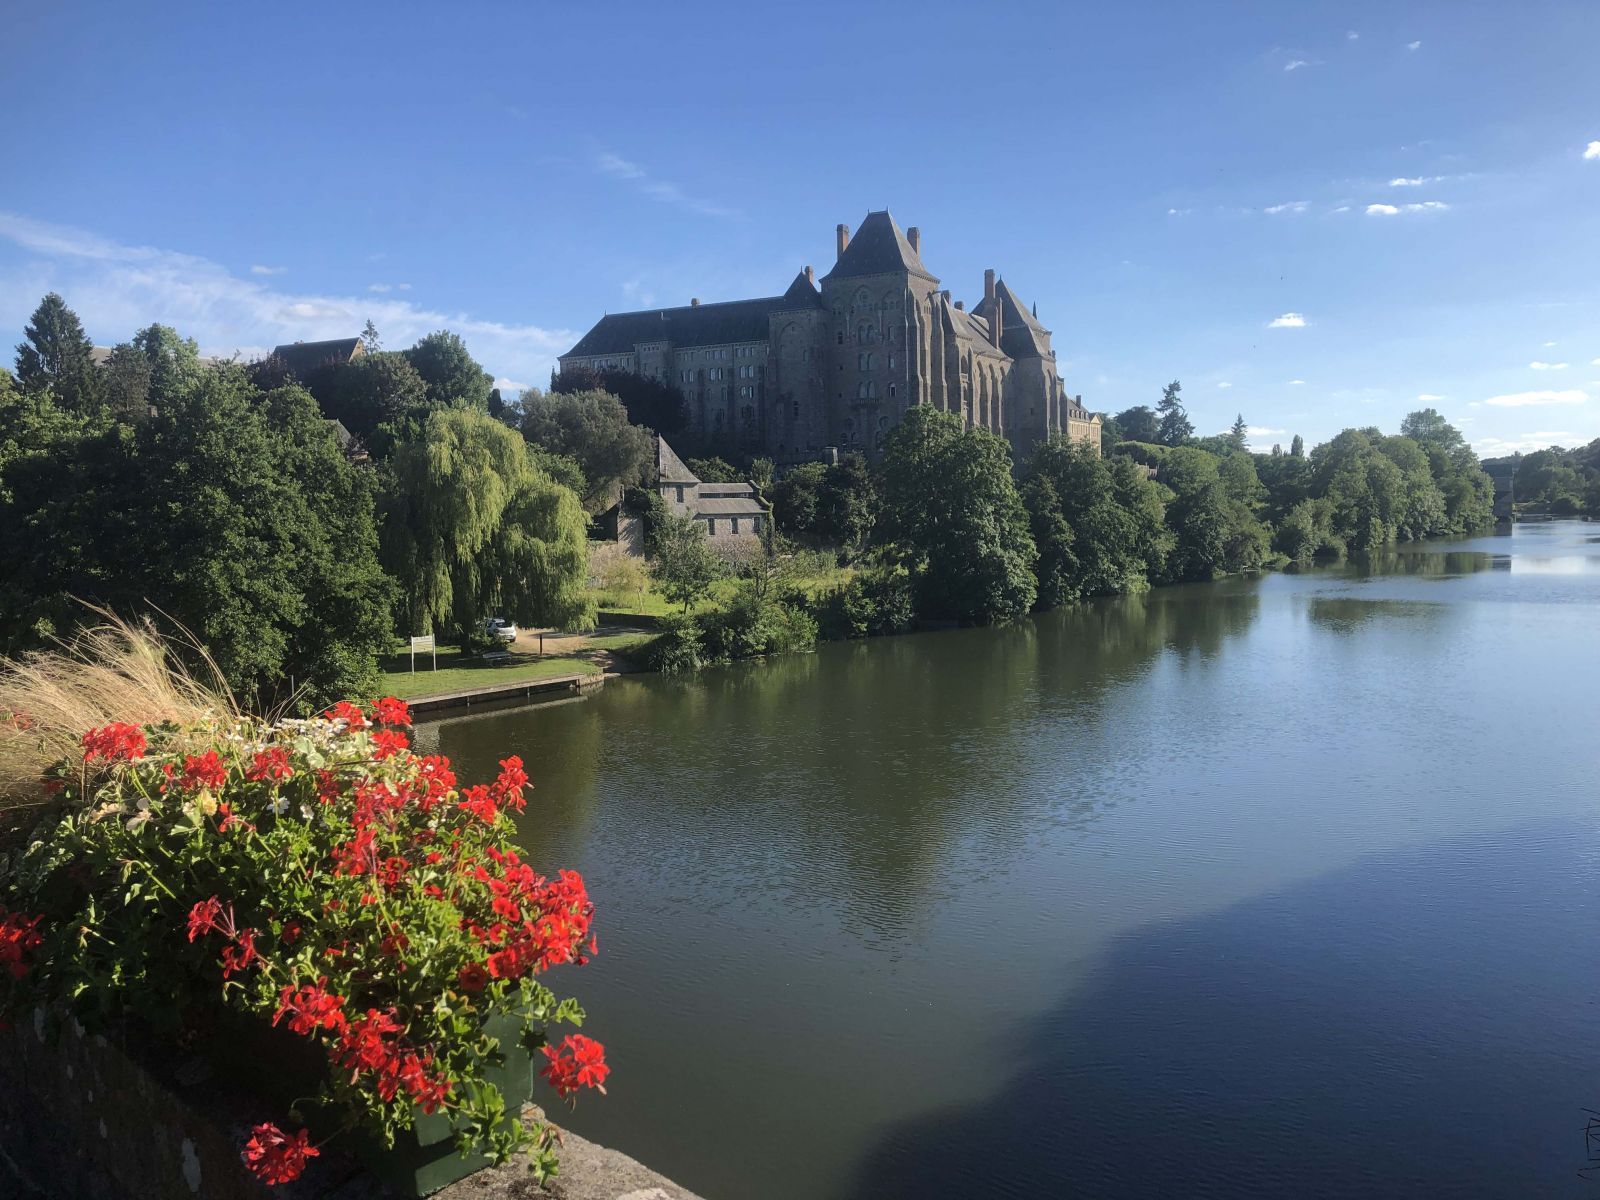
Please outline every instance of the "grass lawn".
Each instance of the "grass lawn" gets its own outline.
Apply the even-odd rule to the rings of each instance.
[[[631,591],[621,595],[595,590],[594,595],[599,611],[619,615],[634,614],[659,617],[680,612],[681,607],[670,602],[652,587],[642,593]],[[837,567],[819,573],[794,575],[785,581],[786,586],[800,588],[813,598],[830,589],[848,582],[856,573],[856,567]],[[739,580],[725,577],[712,585],[707,599],[693,606],[693,612],[702,612],[730,600],[738,588]]]
[[[606,650],[622,654],[634,651],[655,638],[658,634],[648,631],[629,631],[610,634],[601,634],[591,637],[588,644],[591,649]]]
[[[380,694],[404,699],[563,675],[600,673],[600,666],[587,658],[571,656],[543,657],[514,653],[511,662],[499,666],[485,664],[475,659],[463,660],[457,648],[441,648],[438,653],[438,671],[431,670],[432,656],[417,654],[417,673],[410,673],[410,655],[391,656],[381,663]],[[643,640],[648,635],[618,634],[617,639],[634,637]]]

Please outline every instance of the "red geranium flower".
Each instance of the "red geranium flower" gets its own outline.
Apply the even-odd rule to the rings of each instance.
[[[97,729],[91,729],[82,736],[85,762],[93,762],[97,757],[109,762],[121,759],[132,761],[143,757],[147,743],[143,732],[139,726],[125,723],[113,723]]]
[[[483,990],[489,981],[489,975],[483,965],[475,962],[464,964],[458,973],[458,984],[465,991],[476,993]]]
[[[238,932],[235,937],[236,944],[224,948],[221,957],[224,979],[251,966],[258,958],[254,941],[256,934],[254,930],[248,928]]]
[[[222,912],[222,905],[219,899],[215,896],[197,903],[191,908],[188,919],[188,940],[192,943],[199,936],[219,928],[219,918]]]
[[[365,715],[360,707],[348,701],[341,701],[328,710],[323,715],[324,719],[333,720],[344,720],[348,729],[353,730],[366,728],[368,723]]]
[[[403,701],[390,696],[375,701],[372,715],[378,724],[393,726],[411,726],[411,721],[408,705]]]
[[[304,985],[297,989],[289,985],[280,990],[280,1004],[272,1023],[275,1027],[287,1014],[290,1030],[297,1034],[308,1036],[318,1029],[343,1030],[347,1021],[342,1011],[344,998],[326,991],[327,977],[323,975],[315,985]]]
[[[181,786],[186,791],[193,791],[202,787],[219,788],[225,783],[227,775],[227,767],[216,750],[208,750],[201,756],[186,755]]]
[[[245,1145],[242,1156],[249,1169],[266,1184],[275,1185],[289,1182],[297,1178],[303,1173],[307,1159],[318,1156],[320,1151],[309,1143],[308,1132],[303,1128],[293,1135],[286,1134],[274,1124],[266,1123],[253,1127],[251,1139]]]
[[[25,959],[26,954],[42,943],[43,939],[36,929],[43,919],[43,914],[31,917],[0,909],[0,965],[13,979],[20,979],[28,972],[29,966]]]
[[[251,781],[277,781],[291,778],[294,772],[290,765],[287,751],[282,747],[271,747],[256,754],[253,765],[247,774],[247,779]]]
[[[397,730],[382,729],[373,733],[374,757],[380,760],[385,759],[409,747],[409,740],[405,734]]]
[[[604,1060],[603,1044],[578,1034],[566,1036],[560,1049],[544,1046],[543,1052],[549,1062],[539,1072],[556,1088],[559,1095],[565,1098],[574,1094],[579,1086],[592,1087],[604,1094],[604,1082],[610,1071]]]

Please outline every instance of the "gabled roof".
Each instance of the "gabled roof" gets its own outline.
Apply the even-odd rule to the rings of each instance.
[[[697,518],[715,516],[764,515],[767,509],[753,496],[746,497],[702,497],[695,503],[693,516]]]
[[[988,323],[986,319],[966,310],[955,308],[952,303],[941,298],[940,307],[945,331],[953,336],[968,350],[974,350],[981,355],[999,356],[1001,352],[993,347],[989,340]]]
[[[700,346],[766,341],[769,336],[769,313],[794,307],[783,297],[768,297],[749,300],[686,306],[606,315],[563,357],[631,353],[638,343],[665,340],[679,346]]]
[[[293,375],[302,379],[316,368],[331,364],[345,364],[364,351],[359,337],[311,342],[298,342],[280,345],[274,348],[271,355],[283,360]]]
[[[655,439],[655,453],[658,483],[670,483],[698,484],[700,481],[658,433]]]
[[[842,278],[906,272],[937,282],[937,278],[928,271],[888,211],[868,212],[837,262],[825,278]]]
[[[808,268],[799,272],[790,286],[780,299],[780,307],[784,310],[792,310],[802,308],[823,308],[820,292],[809,277]]]
[[[1001,348],[1013,358],[1049,357],[1049,333],[1002,279],[996,282],[996,297],[1002,311]],[[973,310],[973,315],[982,319],[986,329],[990,316],[989,302],[986,296]]]

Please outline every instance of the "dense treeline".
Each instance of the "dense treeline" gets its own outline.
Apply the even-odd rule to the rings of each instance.
[[[142,330],[97,365],[80,321],[54,293],[38,307],[17,350],[15,378],[0,369],[0,554],[9,567],[0,583],[0,649],[9,654],[39,646],[92,618],[87,603],[129,616],[153,610],[188,630],[244,700],[260,704],[370,694],[394,636],[432,629],[470,644],[491,612],[526,623],[575,625],[593,617],[585,586],[587,521],[580,498],[591,493],[590,473],[602,489],[640,476],[648,441],[613,396],[574,396],[509,412],[458,336],[441,330],[401,352],[384,352],[369,323],[364,355],[312,370],[302,383],[276,358],[253,364],[202,361],[194,342],[159,324]]]
[[[1523,455],[1485,460],[1484,469],[1508,487],[1519,508],[1543,509],[1558,516],[1600,516],[1600,438],[1571,450],[1557,446]]]

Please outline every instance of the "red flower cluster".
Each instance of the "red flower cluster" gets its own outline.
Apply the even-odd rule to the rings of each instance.
[[[497,979],[513,979],[567,962],[581,964],[588,960],[581,950],[588,939],[590,954],[596,949],[591,928],[594,910],[580,874],[565,869],[552,881],[537,874],[513,852],[490,847],[485,852],[502,870],[498,878],[480,864],[473,868],[473,875],[490,889],[492,914],[501,919],[487,927],[467,922],[467,932],[489,951],[486,964],[489,975]]]
[[[245,777],[252,782],[286,780],[293,777],[294,772],[290,764],[287,750],[280,746],[274,746],[257,753],[252,766]]]
[[[437,1110],[449,1096],[453,1085],[447,1078],[430,1073],[433,1062],[431,1053],[418,1054],[402,1042],[403,1027],[389,1014],[370,1007],[364,1015],[348,1021],[341,1030],[338,1043],[330,1049],[330,1061],[351,1071],[352,1082],[363,1072],[372,1074],[374,1090],[385,1101],[391,1101],[402,1088],[414,1103],[430,1114]]]
[[[559,1050],[547,1045],[542,1049],[548,1063],[539,1071],[552,1085],[563,1099],[573,1095],[580,1086],[592,1087],[604,1094],[604,1082],[611,1069],[604,1063],[604,1048],[602,1044],[582,1035],[576,1034],[565,1037]]]
[[[386,697],[376,701],[373,708],[373,718],[378,724],[392,726],[411,726],[411,720],[408,707],[405,702],[393,697]]]
[[[30,917],[0,908],[0,966],[14,979],[21,979],[30,969],[25,957],[44,940],[36,929],[43,919],[42,915]]]
[[[239,931],[234,937],[233,944],[223,948],[221,958],[223,979],[228,979],[235,973],[245,970],[255,963],[259,957],[255,944],[256,930],[247,928]]]
[[[227,779],[227,766],[215,749],[198,756],[186,755],[181,777],[174,763],[166,763],[162,769],[167,781],[162,788],[164,792],[176,780],[178,787],[185,792],[194,792],[203,787],[220,789]]]
[[[275,1027],[287,1014],[291,1032],[308,1037],[320,1028],[342,1032],[347,1024],[343,1010],[344,998],[326,992],[327,976],[321,976],[316,984],[298,987],[286,986],[280,991],[280,1004],[272,1023]]]
[[[251,1139],[245,1145],[242,1156],[249,1169],[266,1184],[275,1185],[290,1182],[303,1174],[307,1159],[317,1157],[320,1151],[309,1143],[308,1132],[303,1128],[293,1135],[286,1134],[274,1124],[267,1123],[253,1127]]]
[[[365,729],[368,725],[365,713],[359,706],[348,701],[340,701],[323,714],[324,719],[331,720],[343,720],[349,730]]]
[[[223,907],[219,899],[214,896],[206,900],[197,903],[191,908],[188,918],[188,940],[192,943],[198,937],[216,930],[223,930],[228,936],[232,937],[232,914],[230,908],[226,927],[221,921]]]
[[[486,823],[492,824],[503,808],[512,808],[521,813],[525,807],[523,791],[528,779],[519,755],[500,761],[501,772],[493,786],[476,785],[465,789],[464,797],[457,806]]]
[[[374,732],[372,736],[375,759],[382,760],[409,748],[409,741],[406,734],[397,730],[381,729]]]
[[[83,735],[81,743],[84,751],[84,762],[91,762],[98,758],[111,762],[121,759],[132,761],[143,757],[147,743],[142,729],[138,725],[123,723],[113,723],[97,729],[91,729]]]

